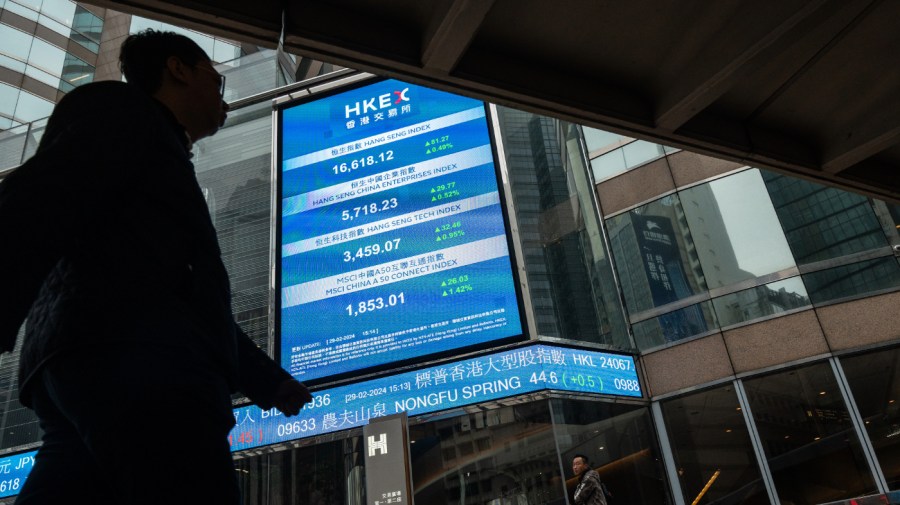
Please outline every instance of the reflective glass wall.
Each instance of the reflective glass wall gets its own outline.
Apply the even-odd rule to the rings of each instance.
[[[838,382],[829,363],[822,363],[745,380],[744,384],[755,424],[780,501],[801,504],[823,503],[876,493],[878,489],[873,475],[868,467],[858,434],[854,429],[846,399],[841,393]]]
[[[578,127],[557,120],[499,106],[497,110],[505,166],[508,172],[514,216],[526,271],[529,292],[538,336],[599,343],[614,348],[629,350],[633,348],[625,322],[611,261],[587,170]]]
[[[887,350],[843,357],[840,361],[865,430],[870,440],[888,489],[893,490],[900,490],[900,349],[894,348]]]
[[[557,443],[559,447],[563,468],[570,472],[575,455],[586,456],[605,484],[616,503],[671,503],[660,451],[650,414],[650,409],[645,406],[569,399],[558,399],[551,402]],[[567,498],[573,503],[573,494],[579,480],[569,472],[566,482]]]
[[[728,385],[663,402],[661,411],[664,418],[684,503],[691,503],[701,495],[709,503],[768,504],[769,500],[759,467],[756,462],[751,439],[734,386]]]
[[[900,409],[897,405],[900,398],[900,348],[892,347],[823,360],[798,367],[791,367],[662,400],[660,407],[683,502],[714,503],[772,503],[775,496],[781,504],[817,504],[900,490]]]
[[[0,66],[4,70],[0,79],[0,131],[11,129],[48,116],[58,98],[75,87],[93,80],[104,19],[95,14],[103,9],[90,10],[69,0],[0,0]]]
[[[878,215],[888,215],[889,205],[854,194],[748,167],[703,183],[684,188],[605,219],[613,256],[637,347],[646,351],[687,339],[837,301],[900,289],[900,266],[891,247],[893,227]]]

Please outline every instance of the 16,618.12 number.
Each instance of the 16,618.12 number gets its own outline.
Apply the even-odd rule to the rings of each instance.
[[[332,169],[335,175],[343,173],[348,173],[364,167],[374,165],[381,162],[393,160],[393,151],[389,150],[378,154],[367,156],[352,160],[352,161],[334,165]]]

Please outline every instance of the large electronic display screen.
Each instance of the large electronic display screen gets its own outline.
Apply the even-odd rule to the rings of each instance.
[[[495,164],[495,155],[484,102],[393,80],[378,80],[287,105],[279,109],[278,238],[279,338],[281,365],[299,380],[312,382],[400,363],[523,337],[521,306],[507,231],[508,227]]]

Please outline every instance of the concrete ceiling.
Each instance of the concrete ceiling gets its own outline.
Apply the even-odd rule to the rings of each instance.
[[[430,0],[90,0],[92,4],[188,26],[237,40],[274,47],[284,29],[284,47],[289,51],[336,64],[398,78],[580,123],[800,176],[898,202],[900,190],[900,0]]]

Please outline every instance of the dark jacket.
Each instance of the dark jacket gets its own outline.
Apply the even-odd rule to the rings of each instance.
[[[82,86],[69,93],[55,108],[35,156],[0,182],[0,351],[13,350],[17,332],[26,316],[28,321],[20,362],[21,402],[29,405],[28,391],[44,363],[73,352],[122,349],[122,359],[141,360],[144,351],[154,360],[177,360],[179,367],[196,371],[198,382],[210,377],[223,377],[233,391],[238,389],[264,408],[270,408],[275,387],[290,376],[259,349],[235,324],[231,311],[229,280],[221,259],[216,233],[190,161],[186,135],[169,110],[131,85],[119,82],[101,82]]]
[[[597,472],[591,469],[584,472],[582,475],[574,493],[574,502],[578,505],[607,505],[606,499],[601,481]]]

